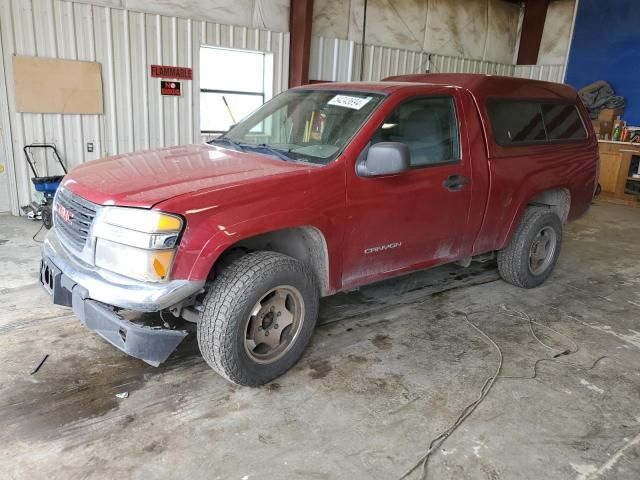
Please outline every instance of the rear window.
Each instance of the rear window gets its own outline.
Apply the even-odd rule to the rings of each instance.
[[[570,139],[574,140],[586,138],[587,135],[580,116],[575,105],[569,104],[543,104],[542,108],[545,126],[546,126],[547,134],[549,140],[566,140]]]
[[[488,112],[496,143],[502,146],[515,146],[521,144],[535,144],[567,141],[585,139],[587,134],[581,118],[575,105],[571,103],[558,103],[531,101],[506,100],[491,100],[488,104]]]

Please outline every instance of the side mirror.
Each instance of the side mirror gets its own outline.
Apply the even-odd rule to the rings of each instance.
[[[369,177],[393,175],[399,174],[408,170],[410,166],[410,153],[408,148],[405,144],[397,142],[383,142],[372,145],[358,161],[356,168],[357,175],[363,177]]]

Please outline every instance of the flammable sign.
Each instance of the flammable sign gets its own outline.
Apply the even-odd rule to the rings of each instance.
[[[181,96],[181,82],[173,81],[167,81],[163,80],[161,83],[161,95],[166,96]]]

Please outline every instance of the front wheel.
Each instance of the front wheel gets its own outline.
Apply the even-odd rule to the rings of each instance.
[[[286,372],[299,358],[308,344],[314,329],[318,313],[319,295],[315,276],[305,264],[280,253],[262,251],[250,253],[238,259],[222,271],[205,297],[197,331],[199,348],[205,360],[218,373],[233,383],[248,386],[256,386],[264,384]]]
[[[509,283],[524,288],[534,288],[543,283],[553,271],[559,255],[562,237],[562,224],[557,214],[550,210],[538,207],[530,207],[525,212],[515,233],[506,247],[498,253],[498,266],[501,277]]]

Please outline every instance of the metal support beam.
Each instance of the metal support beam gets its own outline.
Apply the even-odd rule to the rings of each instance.
[[[550,0],[526,0],[518,54],[517,65],[532,65],[536,64],[540,47],[548,6]]]
[[[311,34],[313,10],[313,0],[290,0],[290,20],[289,24],[290,34],[290,50],[289,73],[289,87],[304,85],[309,83],[309,67],[311,44]]]

